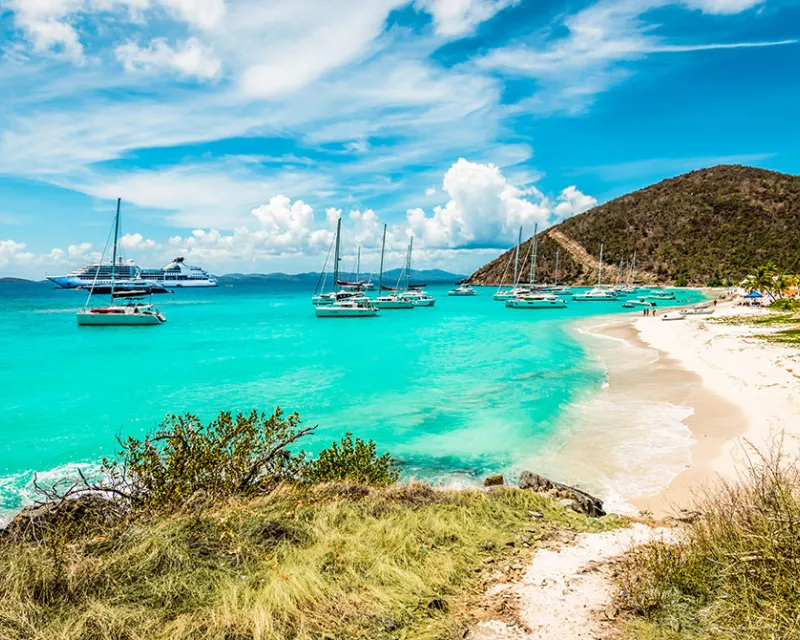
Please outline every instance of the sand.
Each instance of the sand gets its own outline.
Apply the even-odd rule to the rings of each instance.
[[[715,316],[697,316],[674,322],[643,316],[618,316],[599,325],[581,327],[589,342],[608,367],[608,389],[601,393],[618,398],[617,403],[639,401],[658,407],[684,408],[686,414],[681,420],[690,439],[682,444],[676,439],[674,449],[663,447],[655,454],[640,443],[638,454],[632,441],[626,452],[630,460],[621,465],[626,469],[616,470],[605,460],[607,476],[614,477],[615,471],[631,474],[638,455],[646,459],[650,481],[637,484],[638,491],[623,488],[623,497],[638,508],[660,516],[690,505],[693,491],[720,478],[734,478],[745,457],[749,445],[766,450],[782,437],[784,449],[797,450],[800,438],[800,349],[767,343],[753,337],[754,327],[714,323],[712,318],[765,312],[757,309],[746,309],[726,303],[717,307]],[[578,433],[573,445],[577,451],[586,451],[585,435]],[[651,353],[649,364],[643,364],[643,352]],[[672,425],[676,438],[681,425]],[[613,437],[609,437],[612,446],[621,446]],[[671,455],[675,466],[667,464]]]
[[[553,549],[541,548],[536,551],[521,580],[515,583],[495,585],[487,594],[489,598],[514,600],[517,613],[512,620],[491,619],[482,621],[474,627],[468,636],[472,640],[592,640],[617,636],[614,622],[617,614],[613,604],[617,589],[613,574],[613,561],[633,547],[655,539],[674,540],[680,532],[674,529],[654,528],[641,524],[635,524],[629,528],[600,533],[581,534],[572,542]]]

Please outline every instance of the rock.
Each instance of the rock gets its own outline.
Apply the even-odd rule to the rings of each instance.
[[[109,510],[114,507],[111,501],[96,493],[79,495],[59,503],[55,502],[33,507],[26,507],[15,516],[2,531],[0,535],[21,539],[30,538],[37,539],[45,532],[53,530],[57,527],[63,527],[74,532],[91,521],[99,522],[107,519]]]
[[[571,498],[564,498],[559,500],[558,501],[558,505],[559,504],[566,509],[574,511],[579,513],[582,511],[580,505],[576,501]]]
[[[620,610],[613,604],[609,603],[605,608],[605,617],[609,620],[615,620]]]
[[[494,486],[500,486],[504,484],[504,479],[502,475],[496,475],[492,476],[488,476],[485,480],[483,485],[487,487]]]
[[[563,500],[568,499],[574,502],[578,506],[575,510],[592,517],[600,517],[606,515],[601,500],[579,489],[555,482],[528,471],[523,471],[520,476],[519,485],[520,489],[531,489],[535,491],[548,494],[557,499]]]
[[[537,519],[541,519],[544,517],[542,513],[537,511],[528,511],[528,515],[532,518]]]

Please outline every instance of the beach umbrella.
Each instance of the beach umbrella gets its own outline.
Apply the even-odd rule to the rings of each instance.
[[[758,299],[763,297],[759,292],[755,291],[751,291],[751,292],[743,297],[746,299]]]

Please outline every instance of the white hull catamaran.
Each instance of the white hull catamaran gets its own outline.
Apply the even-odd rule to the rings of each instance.
[[[518,296],[506,302],[506,307],[520,309],[547,309],[566,308],[566,302],[562,299],[551,293],[543,291],[536,291],[535,277],[537,264],[538,246],[538,223],[535,227],[534,235],[532,239],[529,281],[529,292]]]
[[[414,308],[414,304],[400,294],[395,292],[398,290],[383,286],[383,278],[386,234],[387,226],[385,223],[383,233],[379,277],[379,286],[378,288],[379,294],[374,303],[375,306],[380,309],[401,309],[408,310]],[[392,292],[386,295],[380,295],[384,290]]]
[[[602,279],[603,244],[601,242],[598,271],[598,284],[590,291],[578,294],[572,294],[573,301],[618,301],[618,298],[614,292],[601,284]]]
[[[514,260],[514,277],[511,289],[503,289],[503,282],[505,278],[505,272],[501,280],[501,284],[497,291],[493,296],[493,300],[498,301],[507,301],[528,293],[528,289],[519,285],[519,260],[522,231],[522,225],[519,230],[518,239],[515,249]],[[506,270],[508,269],[508,264]]]
[[[350,292],[344,291],[336,292],[337,286],[349,284],[340,282],[339,275],[341,228],[341,218],[338,219],[336,232],[333,271],[333,283],[334,291],[329,294],[316,295],[312,300],[320,298],[325,299],[323,303],[315,302],[315,313],[318,318],[347,317],[375,317],[379,310],[360,291]]]
[[[112,264],[110,276],[111,302],[109,306],[89,308],[89,304],[94,290],[94,285],[90,290],[85,307],[77,315],[77,322],[79,326],[153,326],[161,324],[166,321],[165,316],[148,303],[140,302],[145,297],[151,294],[150,290],[132,291],[116,291],[116,280],[117,248],[118,247],[121,198],[117,202],[117,207],[114,225],[114,235],[112,255]],[[125,300],[124,304],[114,304],[118,300]],[[101,270],[97,269],[95,279]]]

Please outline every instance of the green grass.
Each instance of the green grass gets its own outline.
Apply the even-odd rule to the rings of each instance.
[[[713,323],[740,326],[789,326],[800,323],[800,317],[794,313],[790,312],[782,312],[778,313],[772,313],[755,315],[729,316],[708,319]]]
[[[671,640],[700,638],[714,640],[767,640],[800,638],[800,471],[795,460],[782,460],[778,453],[762,459],[755,453],[755,457],[738,482],[722,484],[698,498],[697,509],[702,516],[687,528],[685,539],[676,545],[657,543],[647,545],[630,554],[621,573],[622,605],[635,616],[627,630],[630,637],[639,640]]]
[[[373,490],[359,485],[322,485],[309,489],[282,487],[266,497],[217,503],[145,521],[135,521],[78,535],[53,535],[42,543],[1,541],[0,564],[0,639],[127,640],[162,639],[209,640],[439,638],[461,637],[470,621],[470,610],[490,569],[503,566],[560,530],[601,530],[626,524],[615,518],[591,519],[568,511],[534,492],[505,488],[489,491],[438,491],[421,484]],[[530,511],[542,512],[542,519],[531,518]]]

